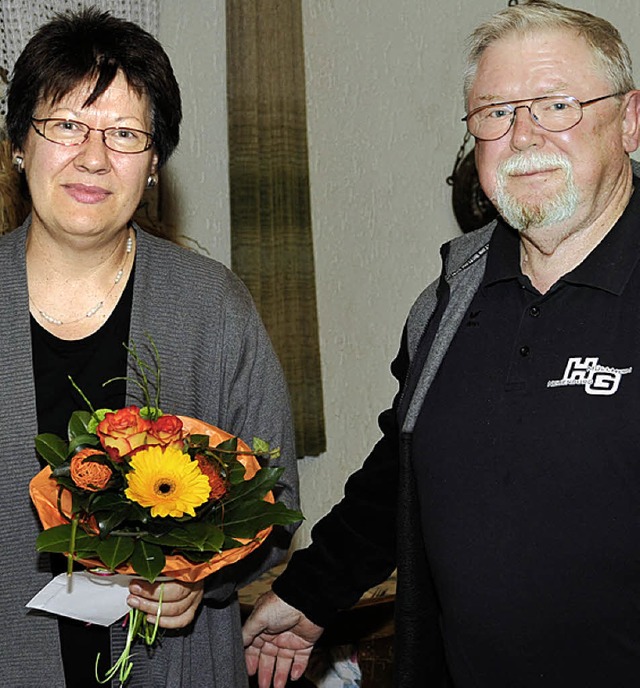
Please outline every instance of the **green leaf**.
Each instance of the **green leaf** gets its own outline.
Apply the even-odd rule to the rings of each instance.
[[[223,450],[226,452],[236,452],[237,450],[238,441],[237,437],[232,437],[226,440],[225,440],[216,446],[215,449]]]
[[[269,454],[270,450],[270,446],[268,442],[259,438],[255,437],[253,439],[253,449],[254,453],[259,454]]]
[[[147,526],[155,522],[150,513],[150,509],[142,506],[134,502],[130,502],[128,505],[129,510],[128,520],[136,522]]]
[[[67,454],[68,450],[66,442],[56,435],[49,433],[44,433],[36,436],[35,441],[36,449],[38,453],[51,467],[55,467],[63,463],[67,458]]]
[[[126,561],[132,556],[134,549],[134,543],[132,538],[126,537],[109,537],[99,543],[97,549],[97,553],[100,559],[109,570],[114,570],[117,566]]]
[[[65,473],[55,476],[56,481],[60,487],[63,487],[67,489],[72,493],[79,490],[69,475],[63,474]]]
[[[72,413],[68,423],[68,436],[70,440],[79,435],[92,434],[89,428],[92,415],[89,411],[79,410]]]
[[[228,457],[224,459],[227,466],[227,471],[230,485],[238,485],[245,482],[244,477],[246,470],[243,464],[235,457]]]
[[[91,505],[93,511],[111,511],[125,507],[129,508],[129,503],[123,495],[116,492],[101,492],[94,494]]]
[[[125,521],[126,521],[130,513],[130,509],[125,505],[119,505],[108,511],[95,511],[94,515],[96,519],[99,531],[101,536],[104,537],[120,526]]]
[[[97,551],[95,548],[83,550],[76,550],[74,557],[74,559],[99,559]]]
[[[263,500],[266,494],[275,487],[280,476],[285,469],[282,467],[266,467],[261,469],[249,480],[244,480],[240,483],[234,484],[230,493],[225,499],[226,509],[233,503],[239,500],[244,501],[255,499],[256,500]]]
[[[64,463],[60,464],[52,469],[51,473],[53,478],[60,484],[59,478],[69,478],[71,481],[70,474],[70,461],[65,461]],[[75,486],[73,482],[70,483]]]
[[[249,503],[237,503],[234,509],[226,510],[224,520],[224,530],[226,535],[235,538],[253,538],[258,532],[271,525],[288,525],[297,523],[304,518],[301,512],[287,508],[283,503],[278,502],[274,504],[264,501]]]
[[[96,434],[99,423],[105,418],[108,413],[113,413],[112,409],[98,409],[92,414],[89,422],[86,429],[89,434]]]
[[[204,563],[210,561],[219,551],[204,551],[202,552],[190,550],[183,553],[184,557],[193,563]]]
[[[225,538],[223,546],[223,550],[233,549],[242,547],[246,544],[239,541],[225,534]]]
[[[144,539],[151,542],[170,548],[220,552],[224,539],[224,535],[221,529],[212,523],[192,522],[185,524],[179,528],[175,528],[165,534],[145,536]]]
[[[79,434],[70,439],[69,446],[69,452],[72,454],[76,452],[76,450],[89,446],[99,446],[99,440],[97,436],[89,434]]]
[[[136,540],[133,552],[130,558],[130,563],[138,575],[152,583],[165,566],[165,556],[161,548],[158,546],[142,540]]]
[[[69,551],[72,528],[71,524],[64,524],[40,532],[36,540],[36,549],[40,552],[48,552],[65,553]],[[76,535],[76,552],[83,551],[96,551],[98,538],[80,531]]]
[[[71,524],[65,524],[48,529],[40,533],[36,539],[36,547],[37,551],[60,552],[66,552],[69,548],[69,544],[72,532]]]
[[[156,420],[162,416],[163,412],[159,408],[153,407],[143,406],[145,407],[140,408],[140,415],[143,419],[152,420]]]
[[[188,442],[190,448],[196,448],[200,449],[205,450],[209,448],[209,435],[195,434],[196,433],[189,435]]]

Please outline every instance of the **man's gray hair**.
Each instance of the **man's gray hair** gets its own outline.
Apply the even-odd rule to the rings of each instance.
[[[480,58],[486,49],[494,42],[514,34],[529,35],[545,31],[559,30],[573,32],[584,39],[593,53],[594,67],[610,82],[613,92],[627,92],[635,88],[630,54],[617,29],[608,21],[583,11],[566,7],[550,0],[530,0],[524,4],[511,6],[497,13],[477,28],[469,38],[466,65],[464,75],[464,98],[467,105],[469,93],[475,79]]]

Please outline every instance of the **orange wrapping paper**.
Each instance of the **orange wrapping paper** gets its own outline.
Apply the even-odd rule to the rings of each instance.
[[[242,547],[226,550],[216,555],[208,562],[196,564],[179,555],[167,555],[165,567],[161,574],[187,582],[195,582],[226,566],[242,559],[259,547],[269,534],[272,526],[259,532],[253,540],[240,540],[245,543]],[[58,510],[58,485],[51,477],[51,470],[48,466],[43,469],[31,480],[29,489],[31,498],[35,506],[44,529],[67,523],[61,516]],[[210,445],[214,447],[233,436],[225,431],[196,419],[183,416],[177,416],[182,420],[184,432],[188,434],[201,434],[209,436],[212,440]],[[252,478],[259,469],[259,465],[254,455],[238,455],[239,461],[246,467],[245,480]],[[70,513],[71,495],[67,490],[63,490],[61,504],[65,513]],[[135,575],[133,568],[127,564],[116,568],[116,573]],[[89,568],[102,567],[100,560],[78,560]],[[250,448],[238,437],[238,450],[250,452]],[[264,498],[268,501],[274,503],[273,495],[270,491]]]

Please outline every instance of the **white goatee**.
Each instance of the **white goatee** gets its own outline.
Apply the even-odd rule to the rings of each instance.
[[[533,152],[515,155],[502,163],[498,168],[497,173],[495,196],[491,199],[501,215],[507,223],[519,231],[526,234],[527,230],[547,227],[563,223],[572,217],[578,207],[579,195],[574,179],[573,169],[570,161],[565,157],[556,153]],[[552,196],[535,202],[520,201],[507,190],[508,177],[515,174],[525,174],[559,168],[565,175],[564,188]]]

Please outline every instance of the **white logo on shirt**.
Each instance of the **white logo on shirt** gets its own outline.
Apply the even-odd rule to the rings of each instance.
[[[632,367],[621,369],[599,365],[599,357],[569,357],[562,379],[548,381],[547,388],[555,387],[583,385],[586,393],[592,395],[612,395],[617,392],[622,376],[632,372]]]

